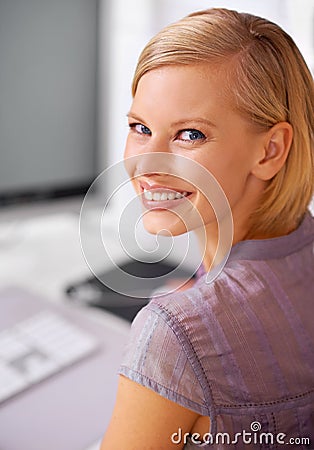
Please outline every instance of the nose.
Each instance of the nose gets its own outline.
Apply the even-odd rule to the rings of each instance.
[[[129,175],[138,176],[145,174],[160,172],[166,173],[170,170],[169,157],[171,153],[168,139],[164,136],[158,135],[153,133],[143,144],[134,143],[134,141],[130,142],[127,141],[125,156],[125,160],[124,160],[126,169]]]
[[[141,176],[154,173],[158,173],[167,174],[172,173],[173,161],[174,155],[168,152],[151,151],[149,152],[141,153],[134,156],[129,157],[125,159],[125,166],[128,173],[133,176]]]
[[[167,136],[163,135],[155,134],[153,133],[150,137],[150,138],[146,140],[145,145],[137,147],[137,151],[143,153],[169,153],[170,151],[169,144],[169,140]]]

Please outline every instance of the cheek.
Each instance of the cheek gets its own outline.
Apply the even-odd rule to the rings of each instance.
[[[211,154],[211,158],[205,158],[197,161],[210,172],[217,181],[228,199],[230,205],[234,204],[243,194],[246,185],[246,181],[249,174],[244,162],[234,156],[238,153],[235,148],[233,154],[225,153],[222,152],[218,155]],[[202,203],[207,202],[206,198],[203,198]]]
[[[130,136],[128,134],[128,138],[127,136],[124,152],[124,159],[125,159],[129,157],[134,155],[135,153],[134,149],[131,142]]]
[[[129,131],[126,141],[124,154],[126,158],[127,157],[134,156],[142,154],[146,152],[147,145],[150,140],[148,135],[140,135],[133,131]]]
[[[131,140],[128,136],[126,143],[124,151],[124,165],[127,172],[131,180],[136,175],[136,171],[138,162],[138,158],[135,157],[139,154],[136,151],[136,147],[132,142],[132,138]],[[136,183],[133,179],[132,182],[134,189],[136,185]]]
[[[207,197],[202,193],[198,193],[194,205],[203,222],[204,225],[208,225],[207,224],[216,222],[215,207],[215,206],[214,202],[210,203],[212,202],[208,201],[213,199],[207,199]]]

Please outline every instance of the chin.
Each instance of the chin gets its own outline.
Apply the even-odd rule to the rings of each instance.
[[[187,229],[182,220],[173,212],[167,211],[157,210],[159,211],[150,211],[145,213],[143,217],[143,224],[147,232],[151,234],[157,234],[167,236],[178,236],[187,232]]]

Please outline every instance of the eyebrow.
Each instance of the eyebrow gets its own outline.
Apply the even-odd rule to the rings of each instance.
[[[136,113],[134,113],[131,111],[126,114],[126,115],[128,118],[132,117],[134,119],[144,123],[145,121],[139,117]]]
[[[209,120],[199,117],[190,117],[192,118],[187,118],[171,123],[172,126],[182,126],[187,125],[192,122],[202,123],[208,126],[216,128],[215,124]],[[130,111],[126,115],[129,119],[130,117],[144,124],[145,124],[145,120],[144,120],[134,112]]]

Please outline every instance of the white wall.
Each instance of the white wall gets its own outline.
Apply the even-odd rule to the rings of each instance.
[[[288,8],[289,26],[291,34],[300,49],[312,72],[314,75],[314,0],[287,0]]]
[[[176,20],[183,16],[188,14],[193,11],[214,7],[225,7],[231,9],[235,9],[241,12],[249,12],[257,15],[266,17],[271,20],[275,21],[282,26],[287,26],[287,0],[266,0],[262,1],[242,0],[181,0],[178,6],[178,2],[174,2],[169,0],[159,0],[157,7],[159,11],[158,15],[159,25]]]

